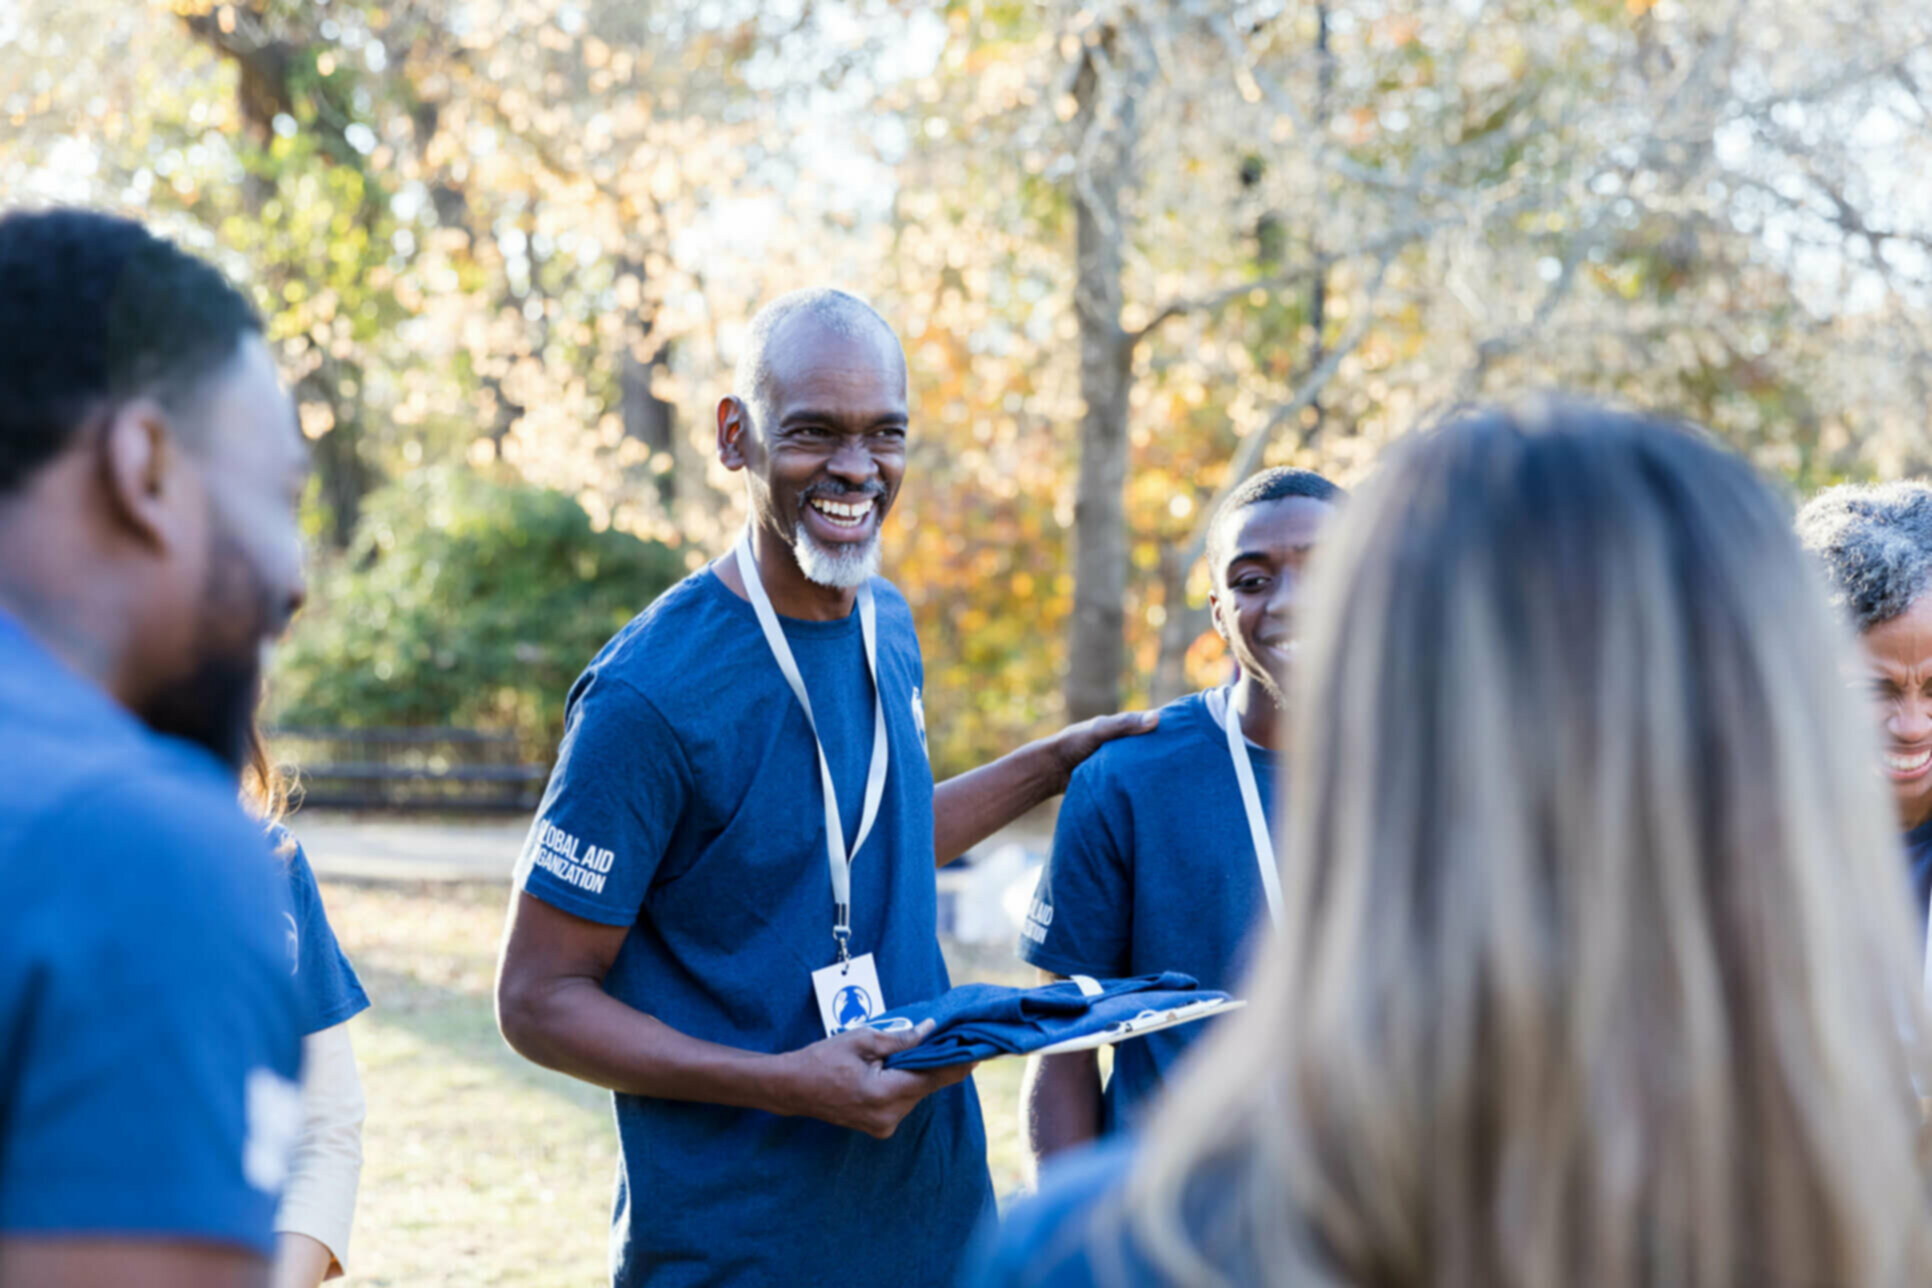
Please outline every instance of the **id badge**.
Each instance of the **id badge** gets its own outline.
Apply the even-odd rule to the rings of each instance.
[[[819,1011],[828,1037],[861,1026],[888,1009],[880,987],[872,954],[866,953],[813,972],[811,977]]]

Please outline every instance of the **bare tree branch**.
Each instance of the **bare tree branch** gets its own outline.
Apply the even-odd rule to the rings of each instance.
[[[1306,285],[1339,264],[1361,258],[1374,257],[1385,262],[1407,247],[1423,240],[1431,234],[1462,221],[1450,219],[1431,219],[1408,225],[1344,251],[1318,254],[1305,263],[1284,271],[1258,276],[1202,295],[1177,298],[1160,306],[1145,324],[1126,333],[1129,343],[1137,344],[1167,321],[1188,314],[1200,312],[1213,313],[1256,290],[1277,290]]]
[[[1223,481],[1201,512],[1202,517],[1189,541],[1179,568],[1191,569],[1204,553],[1213,516],[1230,493],[1257,468],[1265,450],[1277,430],[1313,403],[1337,374],[1341,365],[1359,346],[1375,320],[1374,307],[1393,255],[1383,255],[1373,276],[1364,291],[1359,315],[1346,335],[1305,378],[1293,396],[1276,408],[1262,424],[1249,431],[1236,447]]]

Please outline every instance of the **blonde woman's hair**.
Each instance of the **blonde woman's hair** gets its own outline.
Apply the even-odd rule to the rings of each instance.
[[[1327,538],[1306,600],[1282,843],[1286,927],[1247,981],[1251,1005],[1192,1059],[1158,1115],[1125,1196],[1095,1228],[1171,1282],[1418,1288],[1873,1286],[1932,1285],[1932,1207],[1917,1150],[1916,1034],[1924,1032],[1902,860],[1864,709],[1840,676],[1850,646],[1793,540],[1788,515],[1744,465],[1695,433],[1580,404],[1466,412],[1397,450]]]
[[[242,806],[274,831],[294,806],[297,793],[290,776],[273,760],[258,722],[251,722],[248,737],[247,754],[242,768],[240,794]],[[295,841],[284,832],[276,848],[276,854],[286,858],[294,853]]]

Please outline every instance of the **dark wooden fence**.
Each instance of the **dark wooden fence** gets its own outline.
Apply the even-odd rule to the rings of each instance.
[[[264,731],[274,760],[295,770],[303,807],[363,810],[526,813],[536,809],[548,774],[548,765],[527,760],[515,735],[458,728],[275,728]]]

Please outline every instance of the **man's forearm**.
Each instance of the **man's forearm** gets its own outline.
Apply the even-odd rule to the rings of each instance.
[[[935,863],[942,867],[979,842],[1064,790],[1071,770],[1049,738],[1029,744],[993,762],[958,775],[937,786],[934,791]]]
[[[529,987],[526,995],[499,996],[499,1022],[506,1039],[519,1054],[541,1065],[625,1094],[753,1108],[781,1114],[799,1112],[790,1099],[785,1057],[752,1052],[694,1038],[609,996],[594,980],[570,979]]]
[[[1102,1116],[1102,1092],[1097,1055],[1091,1051],[1032,1058],[1027,1068],[1022,1091],[1027,1142],[1036,1167],[1053,1154],[1098,1137]]]
[[[934,793],[935,861],[941,867],[1039,804],[1065,791],[1074,770],[1101,745],[1115,738],[1148,732],[1158,725],[1157,712],[1131,712],[1087,720],[1029,744],[989,764],[954,777],[937,786]]]

